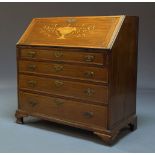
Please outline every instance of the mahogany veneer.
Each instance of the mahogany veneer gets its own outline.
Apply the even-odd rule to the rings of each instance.
[[[37,18],[33,20],[17,44],[17,56],[18,78],[18,109],[16,112],[17,123],[23,123],[23,118],[27,116],[32,116],[92,131],[101,138],[106,144],[110,144],[114,141],[121,129],[127,126],[132,130],[136,129],[137,125],[136,108],[136,92],[137,70],[138,31],[138,17],[125,16],[105,16],[83,17],[66,17],[44,18]]]

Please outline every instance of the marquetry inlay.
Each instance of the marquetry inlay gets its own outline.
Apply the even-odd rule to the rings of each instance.
[[[57,38],[55,39],[59,39],[76,38],[81,38],[85,37],[90,33],[95,30],[95,25],[93,24],[74,24],[74,23],[72,24],[68,23],[70,24],[63,23],[65,24],[44,24],[40,29],[40,33],[48,37],[52,37],[54,36]]]

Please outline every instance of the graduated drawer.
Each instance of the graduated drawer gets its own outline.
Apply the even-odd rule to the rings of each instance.
[[[39,95],[21,92],[19,94],[19,103],[20,109],[28,112],[32,114],[34,114],[46,116],[60,119],[71,122],[75,122],[88,125],[98,126],[102,128],[106,128],[107,126],[107,108],[94,105],[85,104],[78,102],[56,98]]]
[[[42,62],[24,61],[20,60],[19,63],[19,72],[28,72],[44,74],[53,75],[75,78],[78,79],[76,78],[83,80],[83,79],[86,80],[101,81],[105,83],[107,83],[108,79],[108,73],[107,68],[101,67],[92,67],[77,65],[62,64],[54,63]]]
[[[108,94],[107,87],[105,86],[89,84],[84,83],[76,82],[51,78],[46,78],[34,76],[23,75],[19,75],[19,88],[22,89],[26,89],[30,90],[43,92],[45,93],[57,95],[62,96],[64,96],[81,100],[85,100],[87,101],[94,102],[97,104],[106,104],[107,102],[107,98]]]
[[[106,64],[106,53],[102,53],[84,52],[80,51],[82,50],[70,49],[65,49],[67,50],[62,49],[58,49],[52,48],[54,49],[21,49],[20,54],[20,58],[24,58],[41,60],[56,61],[74,62],[84,63],[91,64],[95,64],[102,65]]]

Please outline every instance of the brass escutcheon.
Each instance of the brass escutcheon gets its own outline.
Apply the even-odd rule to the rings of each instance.
[[[75,23],[77,20],[76,19],[72,17],[73,18],[68,18],[67,21],[69,23]]]
[[[94,77],[94,72],[90,71],[86,71],[84,74],[84,75],[86,78],[90,78]]]
[[[32,51],[30,51],[27,53],[28,57],[33,58],[36,56],[36,52]]]
[[[34,71],[36,69],[36,65],[34,64],[29,64],[27,68],[28,68],[28,71]]]
[[[95,92],[93,89],[89,88],[84,91],[86,95],[91,96],[95,93]]]
[[[61,51],[55,51],[54,54],[55,57],[58,58],[62,57],[63,56],[63,52]]]
[[[55,87],[57,88],[61,88],[64,84],[62,81],[56,80],[54,83]]]
[[[27,82],[29,87],[35,87],[37,82],[33,80],[30,80]]]
[[[95,56],[89,55],[88,55],[84,57],[84,61],[89,62],[93,62],[95,58]]]
[[[54,102],[57,106],[59,106],[63,104],[63,101],[59,99],[55,99]]]
[[[92,113],[94,112],[84,112],[83,115],[87,118],[92,118],[94,114]]]
[[[61,65],[54,65],[54,68],[55,72],[58,72],[63,70],[63,66]]]

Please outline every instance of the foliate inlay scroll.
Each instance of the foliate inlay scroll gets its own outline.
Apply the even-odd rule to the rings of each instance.
[[[74,24],[69,23],[65,23],[63,24],[43,24],[43,25],[40,29],[40,33],[43,33],[41,34],[48,36],[46,37],[51,37],[56,39],[60,39],[77,38],[81,38],[85,37],[90,33],[95,30],[95,25],[93,24],[80,24],[72,23]]]

